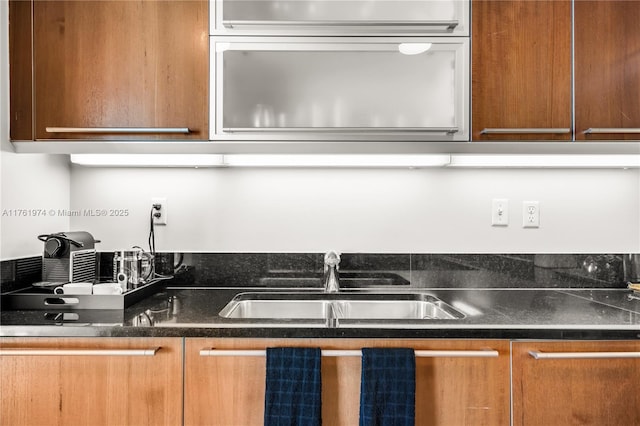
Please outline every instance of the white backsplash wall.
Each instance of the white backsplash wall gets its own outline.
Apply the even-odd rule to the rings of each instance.
[[[58,209],[68,209],[70,198],[70,176],[68,156],[51,156],[42,154],[16,155],[9,141],[9,106],[8,89],[9,85],[8,64],[8,27],[3,24],[0,28],[0,243],[0,260],[42,255],[44,245],[35,238],[38,234],[69,230],[69,218],[58,214]],[[0,5],[0,22],[8,22],[8,3],[3,1]],[[32,211],[34,209],[54,210],[54,214],[43,215]]]
[[[619,253],[640,251],[640,170],[520,170],[440,169],[405,170],[371,169],[159,169],[87,168],[73,165],[71,172],[71,208],[80,215],[70,219],[72,230],[86,230],[102,241],[100,250],[116,250],[138,245],[147,247],[151,197],[166,197],[168,226],[157,227],[156,248],[161,251],[238,252],[320,252],[332,249],[345,252],[418,253]],[[509,198],[509,227],[491,227],[491,202],[493,198]],[[522,229],[522,202],[526,200],[540,201],[540,229]],[[128,216],[91,217],[83,215],[83,209],[128,210]]]
[[[38,154],[20,155],[4,151],[0,155],[0,216],[0,260],[42,255],[44,244],[35,237],[40,234],[67,231],[70,226],[69,217],[64,215],[70,203],[69,189],[70,179],[68,156]]]

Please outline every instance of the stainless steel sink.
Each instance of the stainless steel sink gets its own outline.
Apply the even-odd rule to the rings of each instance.
[[[464,314],[436,297],[426,294],[401,293],[328,293],[289,292],[254,292],[237,294],[218,314],[223,318],[274,320],[316,319],[331,320],[448,320],[465,318]]]

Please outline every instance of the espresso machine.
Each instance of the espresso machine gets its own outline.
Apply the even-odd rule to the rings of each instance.
[[[78,231],[76,232],[62,232],[39,235],[38,239],[44,242],[44,248],[42,270],[42,279],[46,282],[96,282],[97,269],[97,255],[94,244],[101,242],[93,237],[89,232]]]

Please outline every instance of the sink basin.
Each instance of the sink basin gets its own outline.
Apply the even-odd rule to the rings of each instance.
[[[400,293],[313,293],[256,292],[238,294],[218,313],[223,318],[277,320],[300,319],[349,320],[448,320],[465,318],[464,314],[436,297],[426,294]]]

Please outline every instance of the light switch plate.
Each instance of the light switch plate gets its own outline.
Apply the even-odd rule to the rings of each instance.
[[[508,226],[509,217],[508,214],[508,199],[492,199],[492,226]]]

